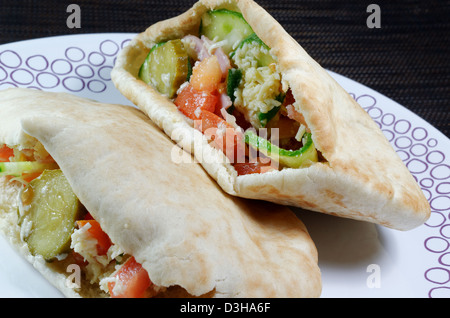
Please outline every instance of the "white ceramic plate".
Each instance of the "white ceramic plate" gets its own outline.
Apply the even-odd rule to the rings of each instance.
[[[330,72],[333,77],[345,88],[379,125],[391,143],[419,183],[432,207],[432,216],[425,225],[408,232],[400,232],[372,224],[294,209],[307,226],[319,252],[319,263],[323,276],[323,297],[450,297],[450,140],[429,124],[397,103],[373,90],[340,75]],[[45,38],[0,45],[0,90],[13,86],[28,87],[50,91],[64,91],[100,101],[132,105],[115,88],[110,78],[110,72],[118,53],[135,34],[107,33]],[[62,295],[10,247],[5,239],[0,239],[0,297],[61,297]]]

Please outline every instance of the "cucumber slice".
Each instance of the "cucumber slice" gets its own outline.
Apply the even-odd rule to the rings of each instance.
[[[146,83],[149,84],[151,83],[151,76],[149,60],[150,57],[156,49],[160,47],[166,43],[167,42],[162,42],[157,44],[152,47],[144,62],[141,66],[139,72],[139,78]]]
[[[303,147],[297,150],[288,150],[280,148],[261,137],[251,130],[247,130],[245,133],[245,142],[255,148],[265,155],[278,162],[284,166],[292,168],[298,168],[305,167],[311,164],[311,162],[318,162],[318,154],[311,137],[311,133],[305,133],[303,137]]]
[[[258,47],[258,50],[252,50],[251,53],[256,60],[257,62],[257,67],[261,67],[268,66],[273,63],[277,63],[273,57],[270,53],[270,48],[254,33],[253,33],[242,41],[239,45],[234,51],[230,53],[230,58],[234,58],[237,50],[242,50],[245,44]]]
[[[202,16],[200,28],[200,35],[204,35],[211,40],[226,41],[225,45],[221,47],[227,55],[233,50],[233,46],[237,44],[254,32],[250,25],[246,22],[241,13],[225,9],[218,9],[216,10],[208,11]]]
[[[22,173],[28,173],[41,172],[47,169],[49,170],[58,168],[58,165],[55,163],[41,163],[34,161],[25,161],[21,162],[0,162],[0,176],[7,176],[5,175],[11,176],[18,177],[22,176]]]
[[[82,217],[82,206],[61,170],[58,169],[54,170],[45,170],[39,178],[32,180],[24,190],[21,197],[26,213],[21,223],[23,227],[24,219],[31,225],[31,229],[28,234],[24,239],[28,245],[31,254],[36,255],[41,255],[45,260],[50,261],[58,255],[67,251],[70,249],[71,235],[73,233],[76,220]]]
[[[177,39],[157,44],[151,49],[146,59],[142,65],[139,72],[139,78],[149,85],[153,85],[160,93],[165,95],[170,98],[173,98],[180,86],[187,80],[189,73],[189,58],[186,50],[180,39]]]

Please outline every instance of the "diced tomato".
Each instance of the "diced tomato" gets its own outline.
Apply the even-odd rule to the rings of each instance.
[[[217,95],[210,93],[195,90],[190,83],[179,93],[174,102],[178,109],[185,115],[191,119],[196,120],[201,119],[201,114],[204,110],[214,112],[217,103],[219,98]]]
[[[295,99],[292,93],[291,89],[287,89],[289,90],[286,92],[285,100],[284,98],[283,105],[290,105],[294,103],[295,101]]]
[[[230,128],[234,129],[232,125],[227,122],[222,118],[210,111],[205,110],[202,114],[201,121],[201,127],[198,127],[203,133],[212,128],[216,129],[223,126],[225,128]]]
[[[234,127],[223,119],[212,112],[207,111],[203,111],[202,114],[201,124],[194,127],[202,131],[205,135],[213,140],[218,149],[222,150],[231,162],[239,162],[244,160],[245,154],[245,145],[242,134],[236,131]]]
[[[77,221],[77,224],[79,228],[80,228],[88,223],[92,226],[88,229],[88,231],[92,237],[94,237],[97,241],[97,251],[98,255],[106,255],[108,250],[112,244],[112,243],[109,237],[101,228],[99,223],[95,220],[91,219],[92,220],[81,220]]]
[[[191,84],[195,90],[205,92],[211,93],[217,90],[222,78],[222,70],[219,63],[217,56],[213,55],[206,58],[194,66],[190,80]]]
[[[123,291],[119,295],[114,293],[115,282],[108,282],[108,287],[110,294],[112,298],[141,298],[150,296],[149,292],[147,291],[149,287],[153,285],[150,279],[147,271],[136,261],[134,257],[130,257],[122,266],[115,275],[123,286]]]
[[[271,165],[269,161],[269,163],[263,163],[259,161],[255,162],[250,162],[238,163],[234,164],[234,167],[238,174],[238,176],[242,175],[255,174],[264,173],[270,171],[274,169]]]
[[[0,162],[9,162],[11,157],[14,157],[14,153],[13,149],[10,148],[5,145],[1,145],[3,146],[0,146]]]

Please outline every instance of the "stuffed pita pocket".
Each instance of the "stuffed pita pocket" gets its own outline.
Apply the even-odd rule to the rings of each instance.
[[[133,39],[120,53],[112,73],[112,80],[121,93],[147,114],[172,140],[191,153],[226,192],[236,196],[265,200],[345,217],[372,222],[400,230],[408,230],[423,224],[430,214],[429,204],[412,176],[372,119],[351,97],[266,11],[251,0],[201,0],[180,16],[154,24]]]
[[[52,283],[70,297],[142,297],[146,296],[163,297],[318,297],[321,290],[320,272],[317,265],[317,251],[302,222],[289,209],[264,202],[248,202],[225,194],[198,164],[175,163],[171,158],[173,143],[135,107],[103,104],[64,93],[53,93],[22,89],[0,91],[0,140],[2,157],[0,181],[0,228],[15,247]],[[72,271],[66,272],[69,265],[81,268],[81,288],[73,288]],[[40,176],[32,175],[31,166]]]

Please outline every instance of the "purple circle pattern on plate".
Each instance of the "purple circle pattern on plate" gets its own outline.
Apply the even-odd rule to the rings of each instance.
[[[433,286],[427,291],[428,297],[450,297],[450,167],[448,159],[444,153],[437,149],[438,141],[430,136],[429,132],[425,127],[415,126],[408,119],[400,118],[395,114],[383,111],[375,97],[369,94],[363,94],[357,97],[354,93],[348,92],[375,121],[413,175],[429,202],[432,210],[430,219],[424,225],[433,230],[433,234],[425,238],[423,243],[424,249],[436,258],[436,265],[426,269],[423,278]],[[127,45],[130,39],[124,40],[118,43],[110,39],[105,39],[99,43],[96,50],[88,51],[80,47],[72,46],[63,49],[58,58],[49,60],[46,56],[37,54],[22,56],[13,50],[7,49],[0,52],[0,89],[11,87],[25,87],[37,89],[49,89],[62,87],[71,92],[79,92],[87,90],[93,93],[101,93],[106,90],[111,79],[110,74],[118,53]]]
[[[129,39],[119,42],[109,39],[105,39],[98,44],[97,49],[89,51],[77,46],[71,46],[66,48],[61,51],[60,57],[54,59],[50,59],[44,55],[39,54],[35,54],[27,56],[22,55],[17,52],[10,49],[0,51],[0,89],[11,87],[24,87],[44,90],[48,89],[52,89],[60,87],[74,93],[81,92],[86,90],[93,93],[101,93],[106,90],[111,79],[110,73],[113,67],[115,59],[121,48],[130,41]]]
[[[431,137],[426,127],[414,127],[412,123],[391,113],[385,113],[377,104],[376,98],[367,94],[359,96],[350,95],[364,108],[381,129],[420,186],[431,207],[431,217],[424,225],[434,230],[434,235],[424,239],[424,248],[438,259],[438,266],[427,269],[424,273],[424,278],[434,286],[428,292],[428,297],[450,297],[450,181],[450,166],[445,154],[437,149],[438,141]]]

